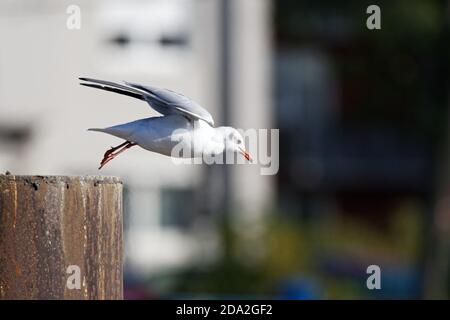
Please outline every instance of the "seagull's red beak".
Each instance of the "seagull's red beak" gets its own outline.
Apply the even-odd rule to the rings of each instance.
[[[253,161],[252,157],[250,156],[249,152],[244,149],[240,147],[239,148],[240,152],[246,159],[247,160],[251,162]]]

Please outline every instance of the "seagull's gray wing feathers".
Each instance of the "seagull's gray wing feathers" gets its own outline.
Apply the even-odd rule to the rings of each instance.
[[[127,90],[124,90],[119,88],[102,85],[90,83],[80,83],[80,85],[100,89],[107,91],[113,92],[132,97],[142,100],[146,100],[143,94],[138,93]]]
[[[112,91],[113,90],[108,90],[108,88],[113,88],[118,89],[123,91],[134,92],[134,93],[143,95],[145,92],[136,88],[133,88],[126,85],[119,84],[117,83],[104,80],[89,78],[80,77],[79,80],[84,81],[88,83],[92,83],[96,84],[96,86],[90,85],[90,87],[95,87],[101,89],[103,89],[108,91]],[[85,83],[81,83],[79,84],[87,86],[87,84]]]
[[[157,107],[157,111],[163,114],[177,113],[181,113],[190,118],[202,119],[212,126],[214,126],[214,121],[210,113],[196,102],[181,94],[170,90],[126,82],[125,84],[135,89],[147,92],[146,99],[152,107]]]
[[[167,89],[162,89],[150,86],[145,86],[138,84],[125,82],[125,85],[120,84],[108,81],[88,78],[79,78],[80,80],[88,82],[86,83],[79,83],[86,86],[114,92],[144,100],[154,109],[161,114],[166,115],[176,113],[180,114],[192,120],[202,119],[203,120],[212,126],[214,126],[214,122],[210,113],[194,101],[183,95]]]

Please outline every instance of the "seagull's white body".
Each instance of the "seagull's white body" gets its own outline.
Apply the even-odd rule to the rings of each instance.
[[[102,129],[89,129],[92,131],[104,132],[128,141],[132,141],[144,149],[168,156],[180,157],[201,157],[205,154],[220,154],[224,152],[225,145],[221,131],[200,120],[192,122],[186,118],[176,114],[160,117],[152,117],[139,120]],[[182,149],[183,153],[176,153],[172,151],[177,146]]]
[[[146,102],[163,116],[142,119],[127,123],[106,128],[93,128],[88,130],[103,132],[127,140],[123,144],[106,152],[102,161],[100,168],[120,153],[137,144],[144,149],[168,156],[183,157],[197,157],[218,155],[228,151],[241,153],[247,160],[251,160],[250,156],[244,147],[244,141],[240,133],[232,127],[214,127],[214,122],[211,114],[194,101],[180,94],[170,90],[130,83],[120,84],[108,81],[86,78],[79,78],[84,82],[79,84],[86,86],[113,92],[139,99]],[[181,150],[181,152],[174,151]]]

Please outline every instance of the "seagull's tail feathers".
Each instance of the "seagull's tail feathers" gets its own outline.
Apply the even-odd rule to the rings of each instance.
[[[145,100],[146,92],[138,88],[134,88],[130,86],[116,83],[108,81],[81,77],[78,79],[85,82],[80,82],[80,85],[103,90],[117,93],[135,98],[142,100]]]
[[[90,128],[86,130],[90,131],[103,132],[107,133],[107,129],[103,128]]]
[[[104,128],[89,128],[88,131],[92,131],[105,133],[108,134],[127,140],[131,139],[133,132],[132,128],[126,124],[124,125],[118,125],[110,127]]]

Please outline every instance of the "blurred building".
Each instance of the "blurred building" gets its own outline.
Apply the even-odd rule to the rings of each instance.
[[[14,0],[0,2],[0,151],[0,170],[16,174],[63,175],[113,175],[121,177],[125,184],[126,240],[127,268],[129,273],[144,274],[178,267],[196,259],[200,263],[209,261],[219,254],[215,221],[224,201],[256,220],[273,201],[272,179],[260,176],[257,166],[242,166],[228,170],[231,177],[229,198],[220,199],[223,193],[222,179],[217,170],[210,170],[201,165],[175,165],[166,157],[135,148],[115,160],[99,173],[97,166],[107,148],[120,143],[119,138],[85,131],[91,127],[104,127],[158,114],[139,100],[78,86],[78,77],[83,76],[118,81],[125,80],[169,88],[183,93],[197,101],[211,112],[218,125],[230,125],[240,128],[272,128],[270,76],[270,1],[230,1],[228,57],[231,93],[229,107],[229,123],[223,123],[221,92],[222,85],[221,62],[224,57],[221,22],[224,17],[221,1],[184,0],[114,1],[39,1]],[[65,12],[72,3],[80,8],[81,28],[70,30],[66,25],[71,12]]]
[[[438,236],[433,235],[433,215],[437,181],[445,180],[440,158],[448,145],[442,138],[447,126],[446,115],[448,111],[448,2],[440,1],[378,1],[382,14],[382,29],[377,31],[365,29],[366,9],[371,1],[349,1],[343,4],[326,1],[288,1],[276,6],[276,107],[280,130],[280,172],[278,176],[279,206],[308,225],[318,225],[316,233],[326,238],[321,249],[316,249],[317,255],[314,271],[321,271],[331,287],[334,280],[339,282],[339,295],[351,292],[341,289],[347,284],[364,295],[370,295],[361,284],[361,277],[369,263],[379,264],[384,271],[385,289],[371,295],[387,298],[416,298],[424,295],[423,287],[433,287],[434,296],[445,296],[445,275],[448,269],[448,258],[443,245],[436,246]]]

